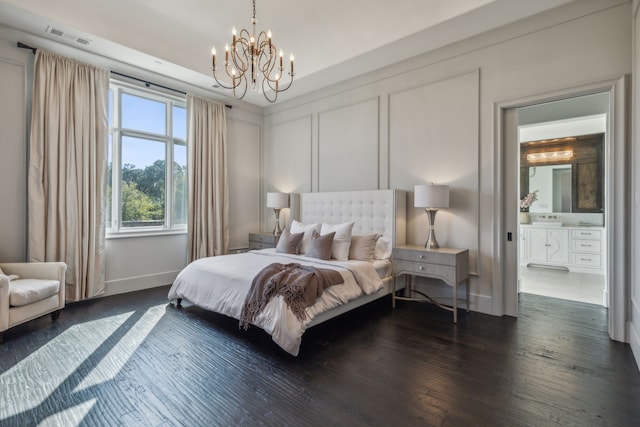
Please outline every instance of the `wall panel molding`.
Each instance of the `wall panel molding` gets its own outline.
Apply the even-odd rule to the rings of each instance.
[[[367,100],[343,105],[318,113],[317,139],[318,143],[317,159],[318,171],[318,191],[376,190],[379,185],[379,162],[380,140],[379,126],[380,108],[379,97],[374,97]]]
[[[391,188],[399,188],[412,192],[415,184],[433,183],[450,185],[450,208],[439,210],[436,221],[436,234],[441,246],[468,248],[470,253],[471,274],[479,275],[480,233],[480,175],[479,170],[480,136],[479,101],[480,97],[479,68],[469,72],[389,93],[389,172]],[[427,236],[427,219],[424,210],[413,207],[413,195],[409,195],[407,241],[416,244],[424,244]]]

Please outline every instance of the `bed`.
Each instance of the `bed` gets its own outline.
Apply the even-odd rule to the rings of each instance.
[[[340,260],[333,259],[326,260],[304,255],[277,252],[273,249],[254,250],[244,253],[199,259],[191,263],[180,272],[169,291],[168,299],[177,305],[184,299],[202,308],[241,320],[242,310],[253,279],[264,268],[273,264],[297,264],[312,268],[332,270],[339,273],[344,282],[326,288],[314,303],[306,308],[304,319],[299,319],[280,295],[272,298],[263,309],[251,322],[252,326],[259,327],[266,331],[281,348],[294,356],[298,355],[303,333],[311,327],[391,293],[393,286],[391,273],[390,258],[376,260],[390,254],[390,247],[405,244],[406,228],[406,192],[399,190],[360,191],[291,194],[290,231],[300,231],[300,227],[310,227],[314,224],[322,224],[322,230],[340,229],[343,225],[353,223],[350,233],[355,242],[360,238],[374,234],[381,236],[376,243],[374,260],[354,259],[336,255]]]

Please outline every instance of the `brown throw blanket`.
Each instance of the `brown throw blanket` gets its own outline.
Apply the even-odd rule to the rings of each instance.
[[[281,295],[298,319],[302,321],[306,319],[306,308],[312,306],[325,289],[330,286],[343,283],[343,279],[340,273],[334,270],[317,268],[293,263],[289,264],[273,263],[261,270],[254,278],[250,289],[244,303],[240,318],[240,327],[246,330],[256,317],[265,307],[272,297]]]

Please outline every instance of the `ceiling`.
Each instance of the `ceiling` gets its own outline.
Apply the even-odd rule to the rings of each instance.
[[[289,99],[481,33],[572,1],[570,0],[331,0],[256,0],[257,31],[270,29],[273,34],[273,43],[285,52],[285,59],[292,52],[295,56],[296,79],[290,90],[280,94],[278,101]],[[232,27],[250,29],[253,4],[248,0],[24,0],[0,0],[0,23],[17,30],[26,43],[45,48],[60,43],[183,81],[216,93],[218,98],[230,95],[226,90],[212,88],[210,51],[213,44],[220,53],[229,41]],[[262,95],[249,91],[244,100],[260,106],[269,105]],[[51,29],[58,30],[62,35],[51,35]]]

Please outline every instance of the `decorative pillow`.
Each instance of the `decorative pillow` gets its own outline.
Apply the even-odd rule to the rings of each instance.
[[[390,258],[392,253],[392,244],[391,239],[383,236],[382,236],[377,240],[376,244],[374,258],[380,260],[386,260]]]
[[[292,234],[285,228],[282,233],[278,241],[276,248],[276,252],[280,253],[293,254],[298,254],[298,247],[305,233],[300,233]]]
[[[311,238],[308,245],[307,249],[306,256],[320,259],[325,260],[329,260],[331,257],[331,250],[334,237],[336,233],[332,232],[324,235],[320,235],[317,231],[314,230]]]
[[[351,260],[374,261],[376,243],[381,236],[378,234],[372,234],[370,235],[352,235],[351,239],[351,243],[349,251],[349,259]]]
[[[322,235],[335,232],[335,236],[333,242],[331,250],[331,257],[337,260],[346,261],[349,257],[349,250],[351,243],[351,236],[354,222],[348,222],[350,223],[334,224],[329,224],[323,223],[321,227],[320,234]]]
[[[290,228],[290,232],[294,234],[302,232],[304,233],[302,240],[298,249],[298,254],[305,254],[306,252],[309,240],[310,240],[314,230],[320,233],[321,225],[320,223],[306,225],[301,223],[296,220],[293,220]]]

